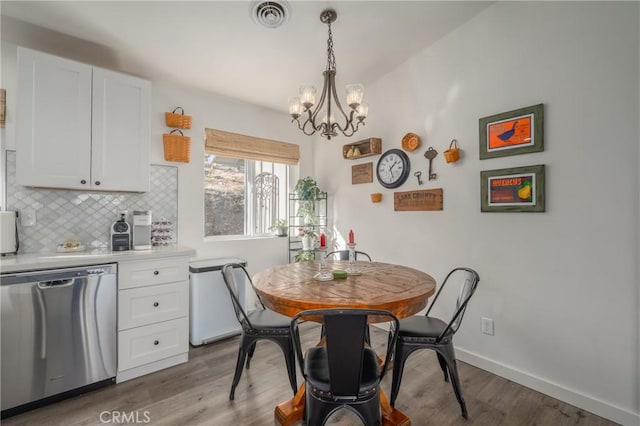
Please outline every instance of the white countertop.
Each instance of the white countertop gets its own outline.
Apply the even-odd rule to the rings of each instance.
[[[120,262],[153,259],[176,256],[195,256],[196,251],[188,247],[176,245],[154,247],[148,250],[134,250],[115,252],[106,249],[92,250],[68,253],[44,252],[10,255],[0,257],[0,273],[7,273],[47,269]]]

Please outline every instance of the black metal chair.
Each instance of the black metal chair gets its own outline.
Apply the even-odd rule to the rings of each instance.
[[[338,256],[338,260],[349,260],[349,249],[340,250],[329,252],[324,259],[328,259],[337,254]],[[354,254],[354,260],[358,260],[358,255],[361,255],[361,257],[366,257],[368,261],[372,261],[371,257],[367,253],[360,251],[356,250]],[[369,334],[369,330],[367,327],[367,331],[366,340],[368,344],[370,340]],[[324,336],[324,325],[321,331],[321,336]]]
[[[400,387],[404,366],[407,359],[413,352],[419,349],[430,349],[435,351],[446,382],[450,376],[453,389],[462,411],[462,416],[466,419],[468,415],[465,402],[462,396],[453,343],[453,337],[460,325],[467,306],[478,285],[479,277],[476,271],[468,268],[458,267],[449,272],[424,316],[418,315],[399,320],[399,329],[395,352],[392,380],[392,388],[390,400],[392,406],[394,406]],[[461,285],[457,299],[455,311],[448,323],[429,315],[439,296],[450,279],[456,279],[460,280]]]
[[[291,330],[300,368],[306,383],[306,393],[304,415],[304,423],[310,426],[323,426],[327,418],[340,408],[348,407],[355,412],[366,426],[381,425],[379,385],[385,374],[393,352],[393,346],[397,337],[396,331],[388,341],[384,363],[380,365],[376,352],[365,344],[365,338],[369,316],[376,316],[378,320],[392,321],[398,330],[398,321],[394,314],[387,311],[360,309],[329,309],[303,311],[291,320]],[[299,322],[307,320],[316,320],[322,318],[326,333],[325,338],[326,346],[316,346],[307,349],[304,356],[300,339]]]
[[[338,260],[349,260],[349,250],[347,249],[345,250],[340,250],[334,251],[327,253],[326,258],[330,258],[332,256],[338,255]],[[368,261],[371,261],[371,257],[366,253],[361,251],[356,250],[354,254],[355,260],[357,260],[359,255],[363,257],[366,257]]]
[[[253,289],[253,284],[247,271],[242,264],[228,263],[223,266],[222,271],[223,278],[230,295],[237,318],[242,328],[237,362],[229,399],[233,401],[236,386],[238,385],[246,360],[246,369],[250,368],[250,361],[254,353],[257,340],[267,340],[276,343],[283,351],[290,383],[294,396],[297,391],[297,385],[294,348],[290,328],[290,318],[279,314],[265,308],[258,294],[256,292],[257,302],[260,308],[247,314],[239,301],[236,281],[233,270],[242,270]]]

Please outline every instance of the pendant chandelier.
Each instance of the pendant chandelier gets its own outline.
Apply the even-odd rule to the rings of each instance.
[[[365,90],[361,84],[351,84],[346,86],[346,103],[350,109],[349,114],[345,113],[338,98],[335,84],[336,64],[333,48],[331,25],[337,18],[337,13],[333,10],[327,9],[320,14],[320,21],[328,25],[327,60],[326,69],[323,73],[324,81],[319,101],[316,105],[316,88],[312,85],[300,86],[299,97],[289,98],[289,113],[298,124],[299,129],[306,135],[312,135],[319,130],[322,137],[329,138],[337,136],[339,131],[345,136],[350,137],[357,131],[360,124],[365,125],[364,121],[368,112],[368,105],[362,101]],[[334,114],[338,115],[339,123],[336,119]],[[303,116],[304,122],[299,119]]]

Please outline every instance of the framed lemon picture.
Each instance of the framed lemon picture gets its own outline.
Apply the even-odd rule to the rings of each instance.
[[[544,151],[544,132],[543,128],[544,114],[544,104],[540,104],[482,118],[479,121],[479,135],[480,145],[479,154],[481,160],[485,159]]]
[[[481,212],[545,212],[545,164],[521,167],[481,171]]]

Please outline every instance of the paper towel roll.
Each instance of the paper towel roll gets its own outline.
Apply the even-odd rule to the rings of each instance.
[[[18,249],[18,241],[16,223],[17,212],[13,211],[0,211],[0,254],[9,254],[16,253]]]

